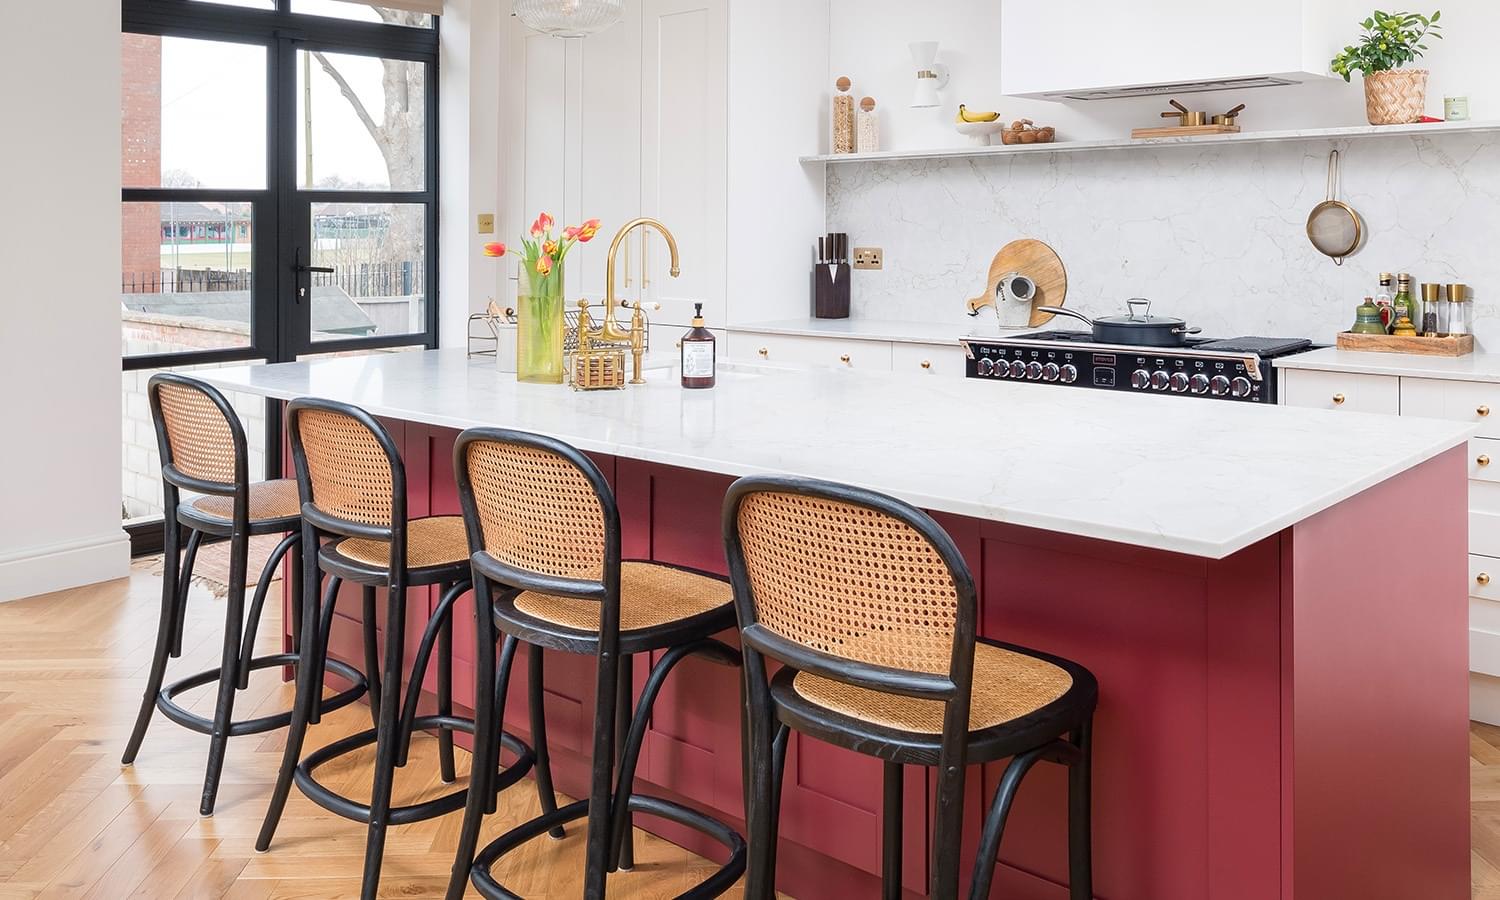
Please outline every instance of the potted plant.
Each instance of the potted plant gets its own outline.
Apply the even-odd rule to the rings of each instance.
[[[1424,113],[1429,72],[1424,69],[1407,69],[1401,68],[1421,57],[1428,49],[1425,41],[1429,38],[1441,39],[1440,11],[1427,15],[1406,12],[1388,13],[1378,10],[1360,24],[1365,31],[1357,45],[1348,46],[1332,60],[1331,69],[1348,83],[1354,70],[1364,75],[1367,118],[1371,125],[1409,124],[1419,121]]]
[[[578,226],[570,226],[563,229],[560,237],[554,237],[555,219],[543,212],[531,226],[529,239],[523,239],[518,266],[517,329],[517,380],[530,383],[561,384],[564,380],[564,263],[569,252],[576,243],[587,243],[595,237],[600,226],[599,219],[591,219]],[[484,255],[495,258],[507,256],[508,248],[499,242],[484,245]]]

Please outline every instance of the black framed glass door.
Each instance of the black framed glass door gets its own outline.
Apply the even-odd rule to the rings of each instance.
[[[425,13],[345,0],[123,0],[122,387],[124,395],[122,513],[137,552],[150,552],[160,543],[159,463],[145,402],[145,384],[154,371],[293,360],[313,354],[369,352],[437,344],[437,18]],[[275,478],[281,471],[279,405],[232,396],[252,442],[252,470]]]

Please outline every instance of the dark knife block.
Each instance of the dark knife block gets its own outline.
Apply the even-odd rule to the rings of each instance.
[[[815,264],[812,274],[812,310],[814,318],[825,319],[835,319],[848,318],[850,313],[851,279],[851,266],[847,264]]]

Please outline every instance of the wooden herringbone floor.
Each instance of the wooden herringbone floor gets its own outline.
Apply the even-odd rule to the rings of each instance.
[[[197,812],[208,738],[180,729],[157,714],[134,767],[121,767],[119,758],[135,715],[150,658],[159,607],[160,580],[142,563],[130,579],[0,605],[0,900],[73,897],[105,900],[191,898],[278,900],[357,897],[365,838],[364,826],[326,813],[294,790],[271,852],[257,855],[252,848],[283,748],[282,731],[231,740],[215,816],[201,819]],[[381,897],[441,897],[462,817],[456,813],[434,821],[393,829],[387,840]],[[571,829],[566,840],[534,842],[496,869],[502,883],[528,898],[572,900],[582,895],[582,829]],[[612,897],[672,897],[712,872],[712,864],[642,832],[635,871],[611,876]],[[195,587],[184,640],[184,656],[169,667],[168,678],[218,666],[223,605]],[[396,803],[439,795],[434,740],[423,738],[397,780]],[[292,691],[269,670],[257,674],[237,705],[237,717],[289,708]],[[352,796],[368,797],[372,751],[320,769],[330,787]],[[502,793],[500,813],[490,817],[484,840],[537,813],[535,791],[517,787]],[[310,732],[308,750],[369,726],[367,707],[358,704],[327,717]],[[269,611],[260,633],[263,652],[274,652],[280,630]],[[211,716],[212,692],[199,689],[190,708]],[[458,754],[461,780],[467,771],[467,754]]]
[[[364,842],[362,826],[326,813],[294,791],[271,853],[255,854],[253,843],[282,748],[281,732],[232,740],[215,817],[203,819],[196,813],[208,740],[156,717],[135,767],[121,767],[118,759],[137,707],[155,632],[160,582],[144,564],[127,580],[0,605],[0,900],[73,897],[105,900],[191,898],[306,900],[357,897]],[[1475,723],[1471,730],[1473,898],[1500,900],[1500,728]],[[381,897],[441,897],[460,821],[458,814],[393,830],[387,843]],[[501,881],[529,898],[571,900],[581,895],[582,840],[576,829],[560,844],[543,839],[506,861]],[[673,896],[709,872],[709,863],[644,833],[638,844],[637,870],[612,877],[612,896],[648,898]],[[204,590],[194,589],[182,659],[169,672],[183,673],[217,666],[222,607]],[[437,794],[435,742],[423,738],[397,787],[397,803]],[[258,675],[238,709],[268,712],[289,705],[291,691],[267,671]],[[368,753],[321,770],[330,786],[352,795],[368,794]],[[309,749],[368,726],[367,711],[358,705],[329,716],[310,733]],[[503,793],[501,813],[490,818],[486,838],[537,812],[534,791],[512,789]],[[279,630],[269,616],[261,632],[264,652],[272,652]],[[209,713],[213,697],[200,690],[196,711]],[[468,757],[460,753],[461,776]]]

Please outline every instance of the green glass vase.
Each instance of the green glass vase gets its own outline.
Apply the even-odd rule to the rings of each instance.
[[[564,346],[564,274],[562,265],[555,266],[546,276],[538,274],[531,265],[522,262],[519,267],[517,307],[517,380],[524,383],[543,384],[562,384],[565,379]]]

